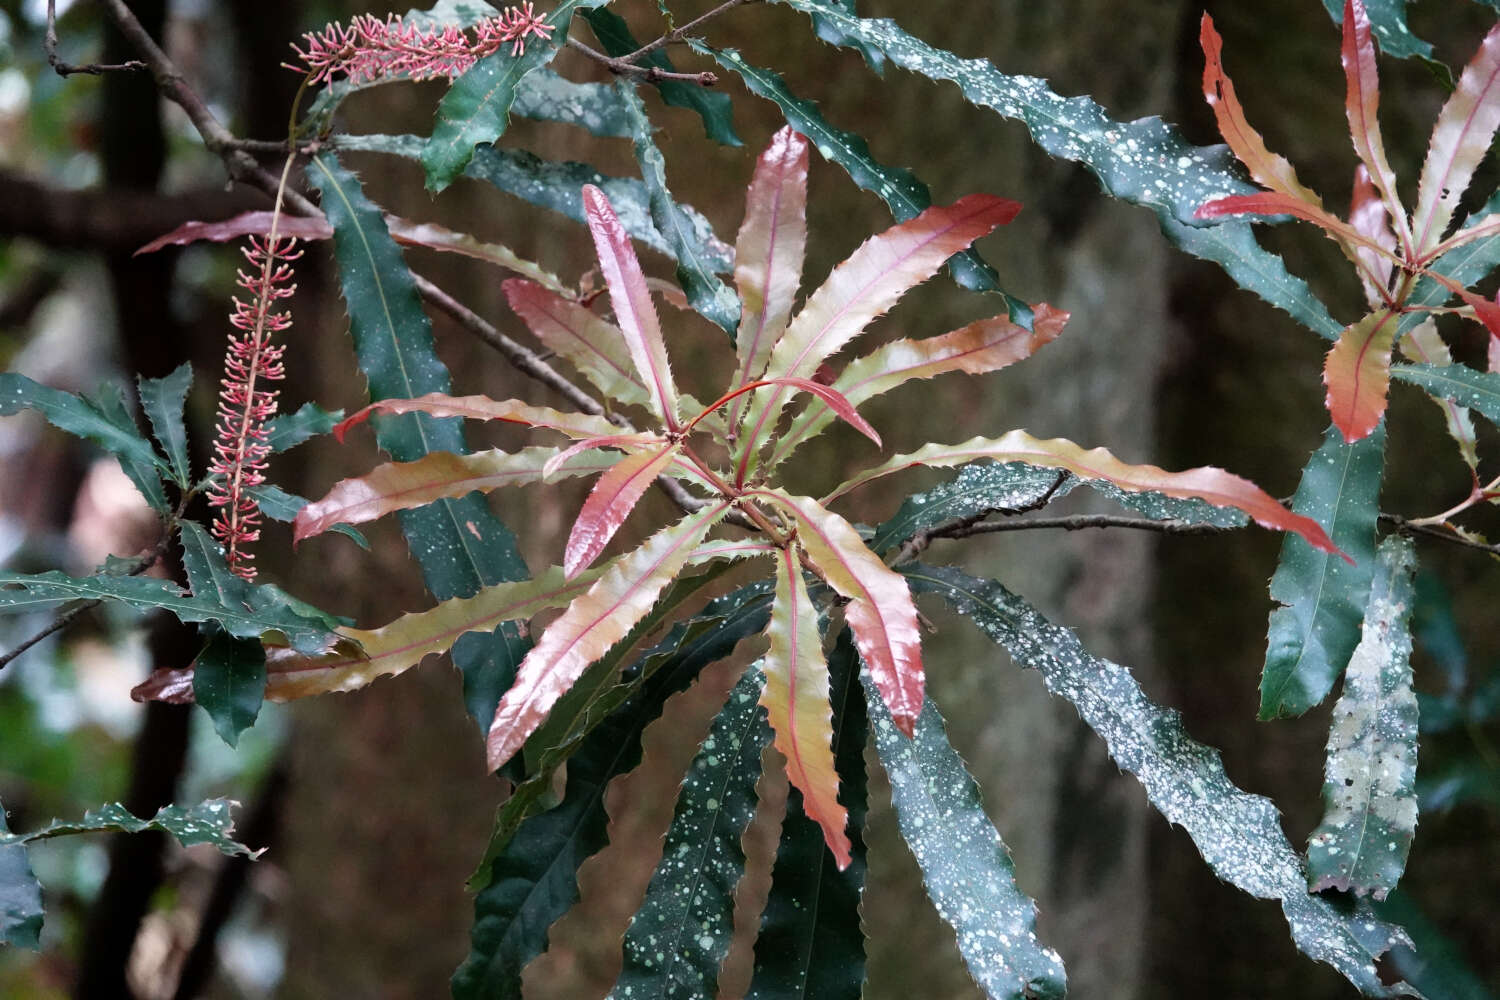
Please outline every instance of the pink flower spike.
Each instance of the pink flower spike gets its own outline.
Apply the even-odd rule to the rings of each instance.
[[[345,27],[334,23],[304,36],[305,49],[292,45],[302,65],[294,68],[308,72],[312,83],[331,82],[340,74],[352,83],[370,83],[386,77],[404,77],[415,81],[442,77],[451,81],[465,72],[478,61],[511,42],[513,57],[522,54],[527,36],[549,39],[553,29],[528,1],[520,7],[508,7],[498,15],[474,24],[472,38],[456,24],[426,28],[404,21],[400,15],[391,15],[382,20],[372,15],[358,15]]]
[[[264,483],[265,462],[271,450],[265,425],[277,412],[277,392],[264,384],[284,379],[283,346],[271,343],[271,336],[292,326],[289,312],[272,310],[277,302],[295,293],[292,262],[302,255],[293,238],[267,239],[252,235],[243,251],[252,272],[239,271],[237,283],[252,296],[248,303],[236,297],[230,322],[241,333],[230,333],[219,400],[215,455],[210,468],[215,477],[207,492],[210,506],[219,509],[211,531],[224,545],[227,565],[237,575],[248,580],[256,575],[248,545],[259,538],[260,513],[250,491]]]

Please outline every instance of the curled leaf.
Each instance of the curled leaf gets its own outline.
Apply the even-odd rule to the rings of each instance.
[[[498,401],[482,395],[456,397],[435,391],[412,399],[390,398],[375,401],[344,420],[333,428],[334,436],[341,441],[351,428],[379,413],[401,414],[424,413],[437,417],[457,417],[481,420],[495,420],[556,430],[574,438],[603,437],[618,434],[618,428],[602,416],[562,412],[548,407],[531,405],[518,400]]]

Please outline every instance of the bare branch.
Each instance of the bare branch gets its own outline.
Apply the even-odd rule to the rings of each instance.
[[[631,75],[639,77],[649,82],[658,82],[664,80],[674,80],[706,87],[715,86],[718,81],[717,75],[711,72],[686,73],[669,71],[653,66],[640,66],[624,58],[613,58],[571,37],[567,41],[568,46],[582,53],[617,75]]]
[[[759,1],[760,0],[727,0],[717,7],[703,14],[684,25],[668,32],[655,40],[624,56],[619,60],[625,63],[633,63],[648,54],[668,45],[680,43],[686,39],[694,29],[734,8]]]
[[[58,54],[58,38],[56,30],[56,0],[48,0],[43,45],[48,63],[58,75],[65,77],[76,74],[100,75],[106,72],[143,70],[147,68],[146,64],[138,60],[133,60],[117,64],[93,64],[75,65],[62,60]]]

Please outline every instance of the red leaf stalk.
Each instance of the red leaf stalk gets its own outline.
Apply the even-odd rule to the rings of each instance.
[[[265,482],[265,461],[271,450],[265,425],[276,412],[278,391],[267,386],[285,377],[281,358],[285,346],[271,343],[272,336],[291,327],[290,312],[273,310],[276,303],[294,294],[292,261],[301,256],[294,238],[251,236],[242,251],[250,265],[250,272],[239,270],[237,283],[251,295],[247,302],[235,296],[231,323],[240,333],[230,333],[220,394],[215,455],[211,470],[216,475],[207,493],[210,505],[219,509],[211,530],[224,546],[229,569],[248,581],[257,575],[247,546],[259,538],[260,513],[249,491]]]
[[[294,68],[308,73],[310,83],[330,82],[340,74],[357,85],[396,75],[419,81],[441,77],[451,80],[467,71],[474,63],[510,43],[512,56],[523,55],[527,37],[550,38],[553,29],[527,0],[473,26],[473,38],[457,25],[435,26],[424,29],[393,14],[383,20],[373,15],[357,15],[347,26],[334,23],[304,36],[306,49],[292,45],[303,65]]]

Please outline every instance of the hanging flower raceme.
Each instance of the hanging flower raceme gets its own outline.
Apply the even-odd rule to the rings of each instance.
[[[395,75],[419,81],[441,77],[451,80],[467,71],[474,63],[510,43],[512,56],[523,55],[527,37],[549,39],[553,30],[528,0],[474,25],[472,38],[463,28],[451,25],[423,28],[393,14],[383,20],[372,15],[357,15],[348,25],[330,24],[321,31],[305,34],[306,49],[293,46],[312,83],[329,82],[340,75],[357,84]]]
[[[255,572],[247,546],[259,538],[260,515],[251,491],[264,482],[265,461],[271,451],[266,425],[277,410],[277,391],[267,386],[284,378],[283,346],[271,343],[272,336],[289,328],[292,321],[288,311],[274,311],[275,303],[294,294],[292,261],[301,256],[294,238],[252,237],[243,251],[251,269],[238,271],[238,284],[250,294],[248,301],[235,296],[231,323],[239,332],[230,334],[220,394],[215,455],[211,470],[215,477],[208,492],[209,504],[218,509],[212,531],[224,546],[228,566],[240,577],[253,580]]]

